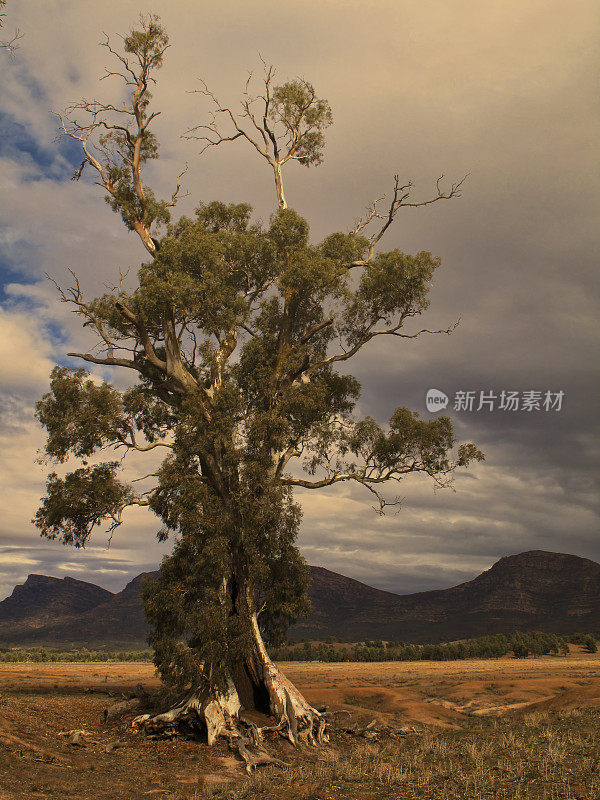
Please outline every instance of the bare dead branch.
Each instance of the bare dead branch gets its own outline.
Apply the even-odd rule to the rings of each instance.
[[[113,358],[116,350],[124,349],[120,345],[110,338],[106,332],[103,322],[93,312],[89,305],[84,302],[78,277],[73,270],[68,269],[74,280],[74,285],[64,291],[56,280],[46,273],[46,277],[56,288],[62,302],[73,304],[76,308],[75,312],[85,317],[86,321],[84,327],[92,325],[106,346],[108,358]]]
[[[374,218],[379,218],[380,216],[377,212],[377,205],[385,199],[385,194],[371,203],[367,208],[367,215],[363,218],[359,218],[355,226],[350,232],[351,234],[356,235],[358,234],[369,225]]]
[[[0,49],[3,49],[7,51],[12,58],[15,53],[19,48],[18,42],[23,38],[24,34],[17,28],[14,32],[11,38],[7,40],[0,40]]]
[[[367,228],[375,220],[382,220],[382,226],[369,237],[370,246],[367,260],[354,262],[349,266],[366,266],[373,259],[375,248],[395,219],[397,214],[401,208],[415,208],[427,206],[442,200],[447,200],[461,196],[461,190],[468,174],[458,181],[452,183],[447,191],[442,190],[443,173],[436,181],[436,192],[435,196],[426,200],[414,202],[410,201],[411,194],[414,186],[413,181],[401,184],[398,174],[394,176],[394,185],[391,200],[387,209],[383,212],[379,210],[381,203],[386,199],[385,195],[372,202],[368,207],[366,216],[359,219],[350,233],[356,235]]]
[[[167,207],[174,207],[177,203],[179,199],[189,196],[189,192],[185,192],[182,196],[180,193],[181,187],[181,180],[188,170],[188,162],[186,162],[184,169],[178,174],[176,181],[176,187],[172,194],[170,201],[166,203]]]
[[[152,155],[153,140],[149,131],[151,124],[160,112],[147,112],[149,96],[148,87],[154,80],[152,73],[161,63],[168,44],[164,44],[166,36],[159,31],[158,36],[149,40],[153,46],[134,48],[132,52],[122,53],[113,47],[108,36],[100,43],[119,64],[116,70],[107,69],[103,78],[118,77],[130,92],[129,98],[120,106],[95,100],[83,100],[70,106],[59,115],[59,138],[66,136],[78,142],[82,148],[84,159],[72,178],[79,181],[87,164],[97,173],[97,182],[107,193],[114,209],[120,212],[127,226],[137,233],[145,248],[154,257],[158,245],[150,230],[157,220],[164,220],[164,209],[174,206],[180,197],[181,179],[186,170],[179,175],[176,188],[169,201],[162,204],[163,214],[159,213],[160,204],[151,203],[142,180],[142,167],[145,160]],[[153,17],[141,17],[142,28],[149,34]],[[123,190],[128,182],[136,200],[131,200],[131,193]]]
[[[0,40],[0,49],[5,49],[9,54],[12,57],[18,48],[17,42],[24,36],[17,28],[12,37],[8,40]],[[6,12],[0,12],[0,29],[4,27],[4,23],[6,16]],[[6,5],[6,0],[0,0],[0,8],[4,8]]]
[[[331,113],[326,102],[318,99],[313,87],[307,81],[300,79],[294,83],[304,91],[304,102],[295,102],[291,111],[273,87],[274,69],[261,58],[264,73],[261,93],[254,95],[250,92],[254,74],[249,74],[242,93],[240,113],[235,113],[228,105],[223,105],[202,79],[202,88],[193,91],[210,99],[214,108],[208,122],[192,127],[184,134],[184,138],[195,139],[202,143],[201,154],[211,147],[244,138],[268,163],[273,170],[278,208],[283,209],[287,208],[284,190],[282,168],[289,160],[296,160],[307,165],[311,163],[320,163],[320,154],[315,137],[331,120]],[[220,129],[219,116],[227,123],[227,129]],[[317,114],[307,114],[310,109],[317,110]]]
[[[460,325],[460,318],[445,329],[430,329],[424,328],[411,334],[400,333],[399,328],[395,328],[383,330],[377,330],[372,332],[372,336],[387,335],[393,335],[400,338],[411,339],[417,338],[424,333],[431,334],[444,334],[449,335]]]

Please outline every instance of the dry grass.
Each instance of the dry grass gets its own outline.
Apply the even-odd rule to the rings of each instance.
[[[480,800],[600,800],[600,654],[580,656],[573,657],[439,663],[286,664],[284,670],[315,705],[326,704],[342,713],[337,719],[365,724],[374,719],[385,725],[417,729],[421,732],[377,744],[334,730],[329,748],[295,750],[281,739],[268,744],[294,766],[285,770],[264,770],[249,781],[239,761],[223,743],[213,748],[183,739],[153,741],[132,733],[129,718],[104,724],[102,710],[141,683],[152,692],[160,687],[149,664],[0,664],[0,750],[0,800],[154,800],[198,800],[209,797],[219,800]],[[60,731],[82,728],[90,732],[88,747],[74,751]],[[125,746],[107,754],[107,743],[121,740]]]
[[[377,800],[396,798],[404,800],[563,800],[598,800],[600,796],[600,742],[598,738],[599,714],[597,710],[571,710],[567,711],[538,713],[521,718],[507,717],[491,720],[472,720],[460,731],[426,730],[423,735],[379,745],[345,742],[313,763],[304,763],[285,770],[270,770],[259,774],[243,787],[213,792],[214,800],[249,800],[253,798],[280,798],[286,800]]]

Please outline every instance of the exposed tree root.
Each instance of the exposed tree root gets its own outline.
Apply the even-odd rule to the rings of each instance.
[[[163,713],[154,716],[147,714],[136,717],[132,724],[135,729],[142,730],[151,736],[167,736],[181,733],[201,737],[205,734],[208,745],[213,745],[219,736],[239,735],[237,719],[241,706],[235,685],[230,679],[227,692],[203,696],[193,692],[184,702]]]
[[[294,746],[303,741],[314,746],[328,740],[324,730],[326,725],[325,717],[309,704],[301,693],[276,666],[269,657],[261,636],[256,615],[251,620],[254,642],[254,657],[247,667],[248,672],[252,675],[253,681],[263,687],[268,696],[270,714],[279,721],[276,727]]]
[[[245,763],[247,773],[250,774],[255,767],[270,764],[283,767],[290,766],[290,764],[274,757],[267,753],[264,747],[254,744],[252,747],[253,753],[248,746],[249,742],[241,737],[231,741],[231,746],[239,755]]]
[[[262,744],[266,734],[282,735],[295,746],[301,743],[317,746],[328,740],[326,733],[326,716],[311,706],[300,692],[273,663],[268,655],[260,633],[256,615],[252,615],[251,622],[253,641],[252,653],[246,661],[238,665],[234,675],[229,675],[226,691],[191,692],[185,700],[168,711],[154,716],[147,714],[134,718],[133,727],[151,736],[173,736],[179,734],[205,739],[210,746],[220,737],[227,739],[231,748],[245,761],[247,772],[262,764],[286,765],[266,752]],[[271,717],[274,724],[260,727],[241,712],[246,711],[258,711]]]
[[[182,702],[166,712],[154,716],[147,714],[136,717],[133,721],[134,728],[154,737],[167,737],[180,734],[202,739],[212,746],[219,737],[224,737],[245,762],[247,772],[262,764],[285,764],[267,753],[262,744],[266,734],[279,734],[295,745],[302,743],[316,746],[329,739],[325,732],[326,717],[309,704],[298,689],[282,674],[269,658],[263,646],[257,647],[254,657],[244,665],[237,682],[241,688],[240,693],[233,679],[229,678],[227,691],[202,694],[194,691]],[[244,707],[240,699],[243,690],[247,711],[258,710],[271,716],[275,724],[260,727],[243,713]]]
[[[231,749],[236,752],[244,763],[249,775],[257,766],[269,764],[280,766],[290,765],[269,754],[262,744],[264,732],[280,730],[280,725],[267,728],[259,728],[255,723],[239,714],[240,708],[235,687],[226,694],[204,702],[196,695],[189,698],[183,703],[167,712],[156,716],[144,715],[133,720],[133,728],[142,729],[150,736],[169,736],[180,734],[205,736],[209,745],[213,745],[219,736],[227,739]]]
[[[133,719],[133,727],[151,736],[173,736],[179,734],[205,739],[210,746],[221,736],[231,743],[237,739],[256,746],[264,740],[265,734],[280,734],[296,745],[301,742],[316,745],[326,740],[325,729],[325,717],[309,705],[299,691],[278,672],[278,676],[271,674],[265,684],[269,694],[271,715],[276,719],[275,724],[261,727],[242,714],[243,708],[234,684],[230,680],[228,692],[202,696],[196,692],[166,712],[156,715],[144,714]]]

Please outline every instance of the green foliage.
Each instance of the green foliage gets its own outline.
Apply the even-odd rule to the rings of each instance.
[[[158,69],[162,66],[164,52],[169,40],[167,33],[160,23],[160,19],[156,14],[140,15],[141,30],[131,29],[129,33],[124,39],[124,48],[125,52],[135,56],[140,64],[148,64],[149,69]]]
[[[303,80],[295,80],[275,88],[269,114],[271,120],[282,125],[288,135],[288,147],[293,148],[293,155],[303,166],[317,165],[321,164],[324,141],[323,130],[333,123],[332,111],[326,100],[316,98],[315,90],[311,84]]]
[[[201,204],[196,211],[196,216],[206,232],[214,234],[223,231],[229,233],[244,233],[250,226],[250,217],[252,210],[251,206],[245,203],[229,205],[219,201],[214,201],[208,204]]]
[[[128,447],[137,431],[150,443],[168,437],[170,446],[147,502],[163,523],[158,536],[177,535],[173,553],[163,561],[161,577],[146,587],[144,595],[158,667],[165,680],[179,686],[199,682],[204,674],[217,683],[248,650],[250,613],[241,608],[234,583],[241,579],[253,587],[252,607],[259,609],[261,630],[273,644],[281,640],[289,623],[306,611],[307,568],[295,545],[300,516],[283,473],[276,473],[276,456],[302,446],[305,468],[310,476],[327,469],[360,477],[366,470],[382,478],[418,470],[435,477],[452,471],[453,428],[447,416],[425,421],[405,408],[396,409],[386,427],[372,419],[354,420],[350,417],[361,388],[353,376],[338,373],[327,359],[333,342],[341,337],[348,349],[368,337],[370,328],[388,314],[417,315],[423,310],[434,263],[427,254],[413,258],[397,253],[377,261],[372,278],[363,278],[353,290],[345,260],[363,253],[365,243],[336,233],[317,246],[310,244],[308,223],[291,209],[275,213],[267,230],[250,223],[250,206],[213,203],[198,208],[195,220],[184,218],[169,228],[155,259],[141,267],[138,287],[131,295],[106,295],[89,304],[104,330],[118,341],[132,337],[132,326],[118,309],[126,306],[153,340],[157,360],[165,360],[165,345],[160,341],[166,313],[189,339],[182,339],[182,360],[200,389],[187,392],[173,391],[173,380],[139,356],[140,383],[125,392],[91,380],[83,370],[54,369],[50,392],[38,403],[37,416],[48,431],[47,454],[62,462],[70,454],[85,458],[109,444]],[[78,545],[85,544],[93,526],[108,518],[111,526],[119,522],[122,507],[135,500],[133,492],[118,481],[116,462],[79,469],[62,478],[50,475],[47,494],[35,520],[44,535]],[[229,330],[253,332],[239,340],[237,360],[225,366],[219,359]],[[455,463],[465,464],[481,455],[472,445]],[[202,390],[210,391],[210,419]],[[257,295],[254,307],[247,302],[248,292]],[[395,280],[386,299],[385,284]]]
[[[6,649],[0,648],[0,663],[15,663],[30,662],[34,663],[53,662],[147,662],[152,661],[152,652],[148,650],[129,651],[76,649],[43,648],[14,648]]]
[[[251,649],[250,613],[244,587],[238,577],[228,586],[228,575],[243,576],[254,588],[253,604],[262,610],[259,616],[262,631],[270,642],[280,642],[291,621],[307,611],[308,568],[294,544],[299,520],[299,508],[291,502],[290,492],[278,487],[261,487],[251,484],[240,490],[236,498],[234,514],[228,514],[187,468],[180,469],[174,458],[164,464],[160,490],[153,500],[153,507],[170,528],[177,527],[181,534],[171,554],[163,559],[159,577],[146,579],[143,591],[145,611],[154,628],[149,640],[155,651],[155,663],[165,682],[183,688],[190,684],[201,685],[205,680],[224,688],[223,680]]]
[[[375,321],[381,321],[389,325],[397,318],[403,319],[420,314],[429,306],[428,294],[435,269],[440,266],[441,261],[425,251],[413,256],[405,254],[398,250],[387,253],[381,253],[374,258],[371,267],[363,272],[358,290],[355,295],[350,311],[352,330],[361,329],[360,322],[364,327]]]
[[[47,493],[33,521],[40,529],[43,536],[49,539],[61,539],[63,543],[81,547],[85,546],[93,528],[103,520],[109,518],[115,521],[119,517],[121,510],[133,500],[133,492],[130,487],[120,482],[116,477],[118,462],[105,462],[97,465],[80,468],[69,474],[63,479],[55,473],[49,474],[46,486]]]
[[[155,114],[150,114],[148,109],[152,95],[148,85],[155,80],[152,76],[153,72],[161,68],[165,51],[168,47],[169,38],[156,14],[140,15],[140,28],[131,30],[123,39],[125,57],[120,58],[126,84],[133,87],[133,110],[131,124],[125,124],[121,114],[118,125],[109,125],[104,133],[98,137],[99,150],[103,157],[105,165],[106,183],[111,187],[104,200],[121,216],[126,227],[134,231],[139,223],[148,230],[154,225],[163,226],[170,221],[169,204],[165,201],[158,201],[150,187],[146,185],[137,186],[137,168],[150,160],[158,158],[158,142],[156,136],[147,128]]]
[[[121,393],[106,383],[98,384],[89,379],[87,371],[80,369],[74,371],[57,365],[51,372],[51,389],[36,405],[36,417],[47,430],[46,454],[63,463],[71,453],[79,457],[87,457],[106,444],[120,441],[126,432]]]
[[[568,641],[571,643],[580,645],[584,647],[588,653],[596,653],[598,649],[596,638],[592,634],[576,633],[568,636]]]
[[[542,632],[516,632],[512,634],[499,634],[469,639],[451,643],[431,644],[416,644],[397,642],[387,642],[366,640],[362,643],[335,647],[330,644],[304,642],[301,647],[294,645],[272,649],[271,656],[278,661],[366,662],[402,661],[419,661],[423,660],[446,661],[480,658],[499,658],[512,653],[515,658],[523,658],[529,655],[568,654],[569,650],[566,638]]]
[[[61,477],[52,472],[36,522],[43,535],[80,547],[104,519],[113,531],[128,504],[148,505],[160,520],[159,539],[174,537],[173,553],[164,559],[159,579],[146,583],[143,602],[154,629],[151,639],[158,668],[165,681],[180,687],[205,682],[219,687],[250,653],[257,625],[273,647],[282,641],[288,625],[307,610],[308,570],[295,544],[302,514],[293,499],[293,487],[321,488],[342,480],[356,480],[379,496],[378,485],[418,471],[441,483],[457,468],[484,457],[473,445],[462,445],[453,456],[455,441],[449,418],[424,420],[404,407],[394,411],[388,424],[353,417],[361,386],[342,364],[379,335],[398,335],[403,324],[424,313],[438,259],[425,252],[412,255],[395,250],[371,257],[369,239],[336,231],[319,243],[311,240],[309,224],[297,211],[283,207],[264,225],[251,222],[251,206],[216,201],[200,205],[193,216],[171,221],[168,203],[159,203],[141,180],[140,165],[158,156],[158,143],[148,128],[153,116],[148,107],[153,70],[161,66],[168,39],[156,16],[148,16],[124,40],[125,56],[117,56],[132,94],[124,124],[108,125],[100,142],[102,166],[85,161],[97,170],[112,206],[140,236],[152,259],[141,265],[134,290],[118,288],[86,303],[77,285],[61,298],[73,298],[76,312],[99,337],[99,356],[80,355],[86,361],[125,368],[139,380],[126,391],[94,380],[84,371],[57,367],[52,374],[50,392],[38,403],[36,415],[48,432],[47,455],[62,463],[70,456],[87,459],[108,446],[125,453],[167,447],[168,456],[151,473],[156,483],[144,492],[119,482],[117,461],[84,466]],[[264,135],[282,165],[289,156],[307,165],[321,163],[324,130],[333,121],[329,107],[303,79],[272,88],[268,70]],[[163,231],[162,238],[148,241],[152,226]],[[287,139],[286,156],[275,143]],[[94,104],[77,106],[95,115]],[[87,129],[73,122],[72,135]]]

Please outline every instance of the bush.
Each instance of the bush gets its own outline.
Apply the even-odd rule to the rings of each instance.
[[[595,637],[590,634],[576,633],[569,636],[569,642],[583,646],[584,646],[588,653],[596,653],[598,649],[597,643]]]
[[[325,643],[311,643],[305,640],[302,646],[290,646],[272,649],[271,657],[279,661],[317,661],[338,662],[342,661],[365,662],[390,661],[413,661],[424,660],[447,661],[474,658],[499,658],[511,652],[518,658],[523,658],[529,655],[568,654],[569,650],[566,638],[555,635],[537,631],[531,632],[516,632],[512,634],[497,634],[450,643],[434,644],[409,644],[397,641],[386,642],[367,640],[361,643],[337,649]],[[588,642],[588,635],[583,635]]]
[[[104,662],[137,661],[152,662],[152,650],[129,651],[89,650],[85,648],[74,650],[66,650],[47,648],[40,648],[22,649],[0,649],[0,663],[43,662]]]

